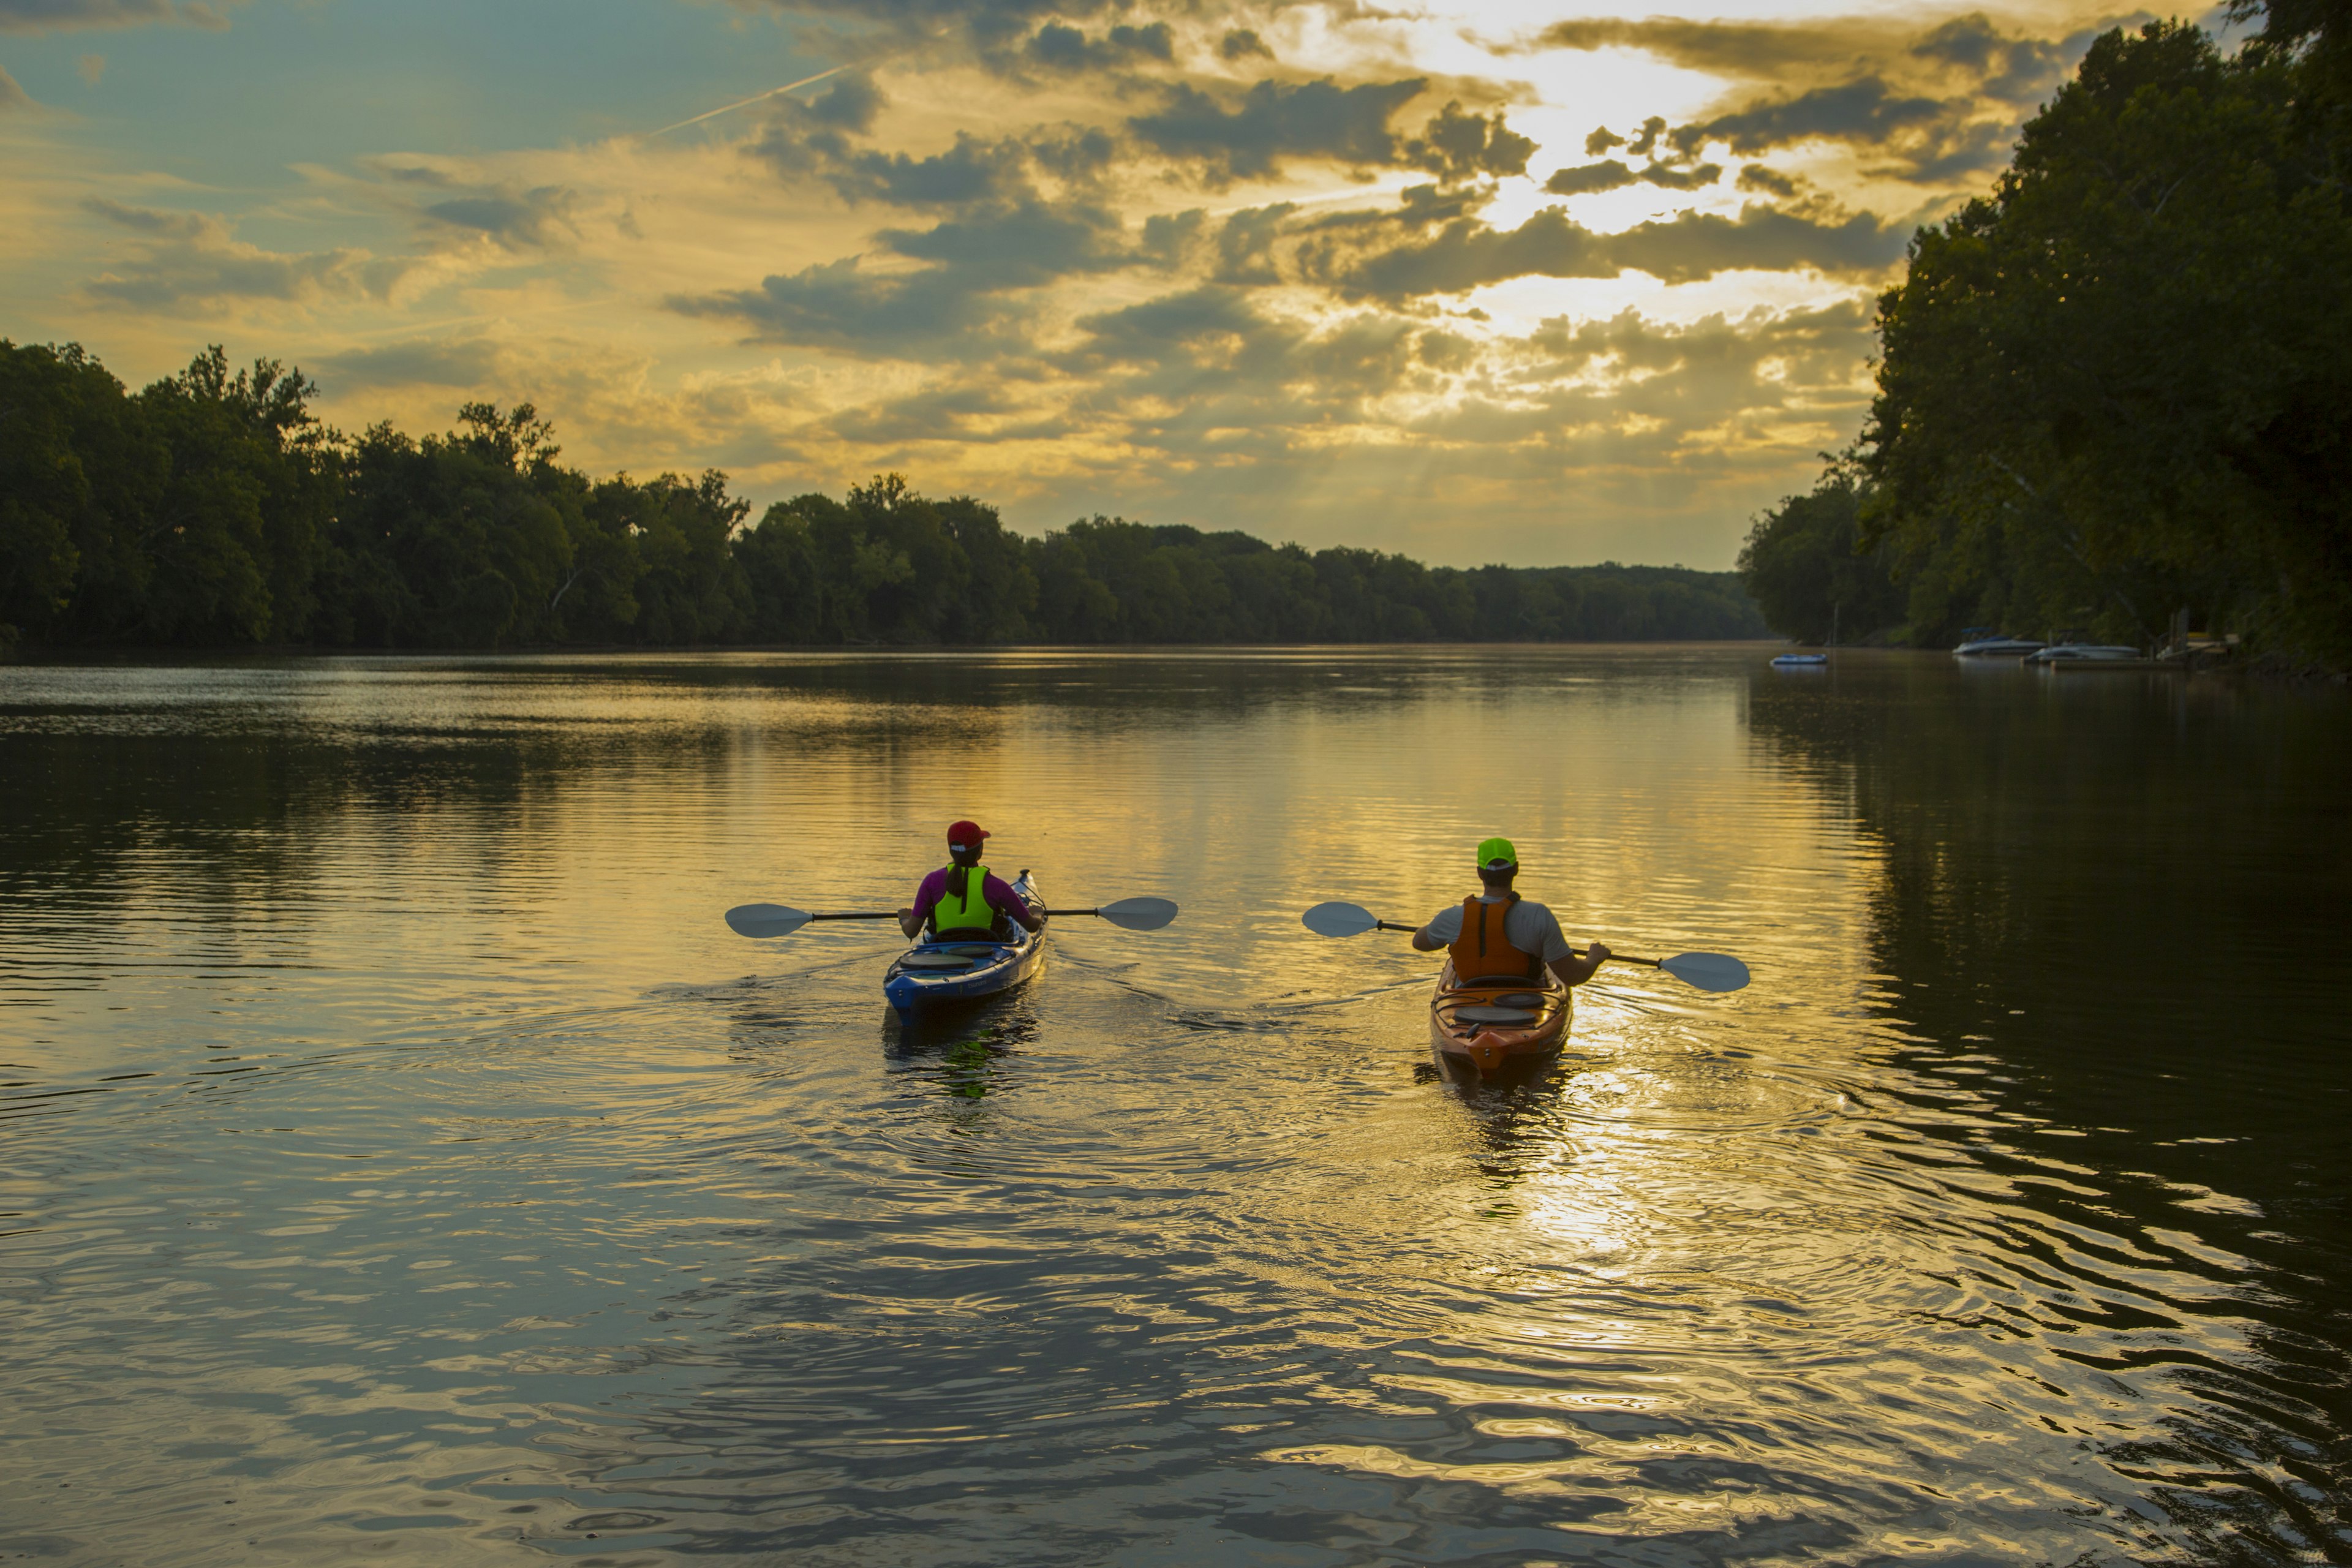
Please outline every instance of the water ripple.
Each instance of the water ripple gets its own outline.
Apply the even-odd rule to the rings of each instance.
[[[285,661],[178,669],[0,668],[0,784],[20,809],[0,830],[0,1283],[17,1353],[1,1433],[0,1552],[89,1564],[687,1557],[817,1563],[2323,1563],[2352,1554],[2352,1372],[2340,965],[2315,981],[2309,943],[2352,911],[2298,868],[2342,852],[2340,716],[2328,708],[2064,706],[1894,655],[1796,690],[1739,649],[1199,656]],[[1425,957],[1304,934],[1297,909],[1335,896],[1417,920],[1457,885],[1463,834],[1507,828],[1572,929],[1641,951],[1738,951],[1758,984],[1725,998],[1615,969],[1584,990],[1560,1059],[1504,1081],[1448,1082],[1425,1052]],[[715,915],[751,896],[835,909],[895,904],[944,820],[987,819],[1058,900],[1166,892],[1187,914],[1148,938],[1063,921],[1044,975],[1018,996],[911,1027],[880,1004],[884,934],[835,929],[744,944]],[[2214,986],[2112,929],[2100,877],[2173,873],[2205,889]],[[1456,765],[1470,712],[1524,741],[1507,777]],[[2265,745],[2301,761],[2216,782],[2201,757]],[[2131,759],[2129,791],[2075,788],[2110,753]],[[2242,837],[2204,840],[2226,789]]]

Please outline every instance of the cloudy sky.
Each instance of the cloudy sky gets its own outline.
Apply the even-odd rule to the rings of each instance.
[[[0,0],[0,337],[83,342],[133,384],[176,368],[206,342],[295,362],[320,382],[335,423],[444,429],[464,399],[536,400],[573,460],[596,471],[724,468],[759,503],[896,468],[927,492],[981,494],[1030,532],[1094,512],[1402,551],[1437,563],[1730,563],[1755,510],[1810,483],[1820,452],[1853,438],[1868,395],[1871,309],[1915,229],[1989,184],[2026,119],[2120,10],[2053,5],[2007,12],[1803,0],[1716,0],[1675,17],[1543,3],[1097,5],[1076,0]]]

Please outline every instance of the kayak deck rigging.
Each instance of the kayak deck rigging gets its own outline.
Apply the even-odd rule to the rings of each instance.
[[[1570,991],[1548,971],[1539,981],[1511,979],[1459,984],[1450,960],[1442,971],[1430,1002],[1430,1037],[1433,1052],[1490,1072],[1515,1061],[1530,1060],[1557,1052],[1565,1037],[1572,1012]]]

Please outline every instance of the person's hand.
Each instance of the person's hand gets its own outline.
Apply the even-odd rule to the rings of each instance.
[[[912,919],[914,912],[912,907],[903,907],[896,912],[902,924]]]
[[[1587,961],[1597,968],[1613,955],[1606,944],[1596,940],[1587,948]]]

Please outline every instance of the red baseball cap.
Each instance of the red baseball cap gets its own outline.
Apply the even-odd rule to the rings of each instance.
[[[951,846],[965,847],[974,845],[990,837],[987,831],[968,819],[958,821],[950,826],[947,833],[947,839]]]

